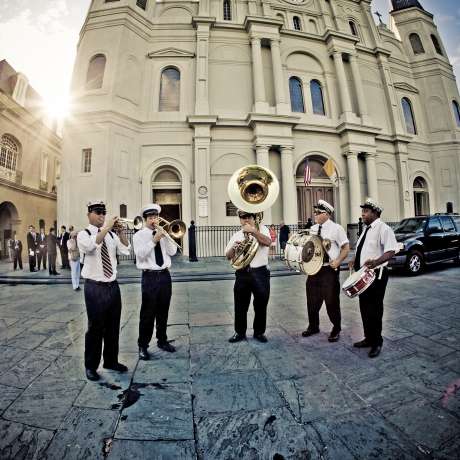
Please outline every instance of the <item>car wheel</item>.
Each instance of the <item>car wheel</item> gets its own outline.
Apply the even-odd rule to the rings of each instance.
[[[411,251],[407,257],[406,268],[407,271],[410,275],[415,276],[419,274],[423,271],[424,265],[423,255],[418,251]]]

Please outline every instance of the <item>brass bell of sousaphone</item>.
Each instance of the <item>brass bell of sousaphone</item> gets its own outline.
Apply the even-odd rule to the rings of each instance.
[[[276,200],[279,194],[279,183],[274,173],[267,168],[257,165],[248,165],[237,170],[230,179],[228,185],[228,194],[232,203],[239,209],[249,213],[256,214],[256,227],[258,228],[263,216],[263,211],[270,208]],[[256,253],[260,243],[251,235],[245,234],[245,239],[236,251],[231,263],[232,267],[237,270],[245,267],[250,264]]]

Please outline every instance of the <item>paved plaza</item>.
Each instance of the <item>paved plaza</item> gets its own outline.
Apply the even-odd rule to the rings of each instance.
[[[363,338],[358,303],[342,296],[342,335],[338,344],[326,341],[331,328],[323,306],[321,320],[321,334],[306,339],[299,336],[306,326],[305,278],[301,275],[272,277],[267,344],[256,342],[248,330],[248,341],[235,344],[226,342],[233,332],[233,280],[174,282],[168,333],[178,350],[174,355],[161,351],[152,343],[153,360],[138,361],[136,344],[140,298],[140,284],[130,283],[121,285],[123,305],[119,360],[130,367],[127,375],[101,369],[102,381],[90,382],[85,379],[82,356],[86,321],[83,292],[74,292],[69,285],[0,285],[0,459],[10,459],[274,459],[459,459],[460,434],[460,268],[447,264],[414,279],[398,274],[391,275],[385,301],[384,346],[379,358],[369,359],[366,350],[352,348],[352,342]]]

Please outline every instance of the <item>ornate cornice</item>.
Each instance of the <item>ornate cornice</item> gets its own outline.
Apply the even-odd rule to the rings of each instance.
[[[161,50],[149,52],[146,56],[151,59],[156,58],[170,57],[179,58],[194,58],[196,54],[185,50],[183,50],[176,48],[170,47]]]
[[[405,82],[395,82],[393,86],[394,86],[395,89],[411,92],[417,94],[419,93],[419,90],[415,87]]]

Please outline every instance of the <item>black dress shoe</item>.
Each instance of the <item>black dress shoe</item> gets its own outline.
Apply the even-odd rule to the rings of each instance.
[[[380,354],[381,350],[382,347],[379,345],[375,346],[372,346],[370,351],[369,352],[368,356],[371,358],[375,358],[376,357]]]
[[[312,329],[308,328],[306,328],[308,329],[302,332],[302,337],[308,337],[319,333],[320,332],[319,329],[317,330]]]
[[[166,342],[162,342],[157,344],[159,348],[163,350],[171,353],[176,352],[176,348],[167,341]]]
[[[268,341],[267,337],[263,334],[258,334],[253,336],[254,338],[255,339],[262,343],[266,343]]]
[[[148,360],[150,359],[150,355],[148,351],[147,347],[139,347],[139,359],[144,360]]]
[[[328,338],[328,341],[331,342],[336,342],[339,340],[340,336],[340,330],[338,329],[333,328]]]
[[[100,378],[99,374],[94,370],[90,369],[86,369],[86,376],[88,380],[93,381],[98,381]]]
[[[364,348],[371,347],[371,345],[365,340],[367,339],[363,339],[363,340],[356,342],[353,345],[353,347],[360,348]]]
[[[241,342],[240,341],[246,340],[246,335],[235,333],[232,337],[227,340],[231,343]]]
[[[127,366],[124,365],[120,363],[116,363],[112,364],[104,364],[104,366],[103,366],[105,369],[114,370],[121,373],[127,372],[128,370]]]

